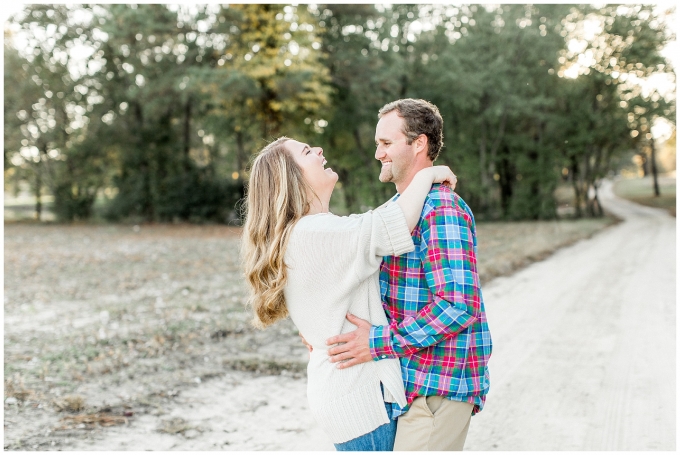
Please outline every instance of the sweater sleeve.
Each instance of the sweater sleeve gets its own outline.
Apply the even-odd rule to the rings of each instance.
[[[414,244],[401,208],[395,203],[388,203],[375,210],[361,215],[361,221],[356,244],[356,251],[354,259],[354,269],[357,273],[357,277],[361,282],[379,269],[383,256],[394,255],[400,255],[414,250]]]

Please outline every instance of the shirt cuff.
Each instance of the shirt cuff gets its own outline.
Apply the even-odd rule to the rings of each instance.
[[[369,333],[369,348],[374,361],[390,358],[397,358],[396,353],[392,347],[389,326],[372,326]]]

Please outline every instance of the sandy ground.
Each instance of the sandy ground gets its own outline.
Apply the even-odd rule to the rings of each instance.
[[[675,450],[675,220],[661,210],[643,207],[613,197],[610,185],[602,189],[602,204],[626,221],[577,243],[509,277],[494,279],[483,289],[494,345],[490,368],[492,385],[485,410],[473,419],[465,450]],[[306,404],[304,376],[294,372],[272,375],[227,369],[213,368],[192,384],[188,377],[177,390],[165,390],[159,382],[152,397],[164,397],[148,403],[148,410],[158,405],[158,412],[136,412],[126,425],[61,430],[55,446],[50,444],[56,419],[47,414],[5,412],[5,438],[21,439],[22,418],[44,418],[44,437],[24,436],[40,445],[25,447],[46,450],[334,450],[331,443],[312,418]],[[97,396],[106,393],[108,403],[121,407],[127,399],[118,392],[134,390],[135,383],[158,383],[153,375],[128,380],[119,387],[106,386]],[[246,334],[241,341],[303,362],[298,345],[280,349],[275,346],[280,336],[265,340]],[[93,382],[80,392],[90,397],[98,386]]]
[[[282,376],[257,376],[251,373],[231,372],[224,376],[209,380],[197,387],[188,389],[173,401],[174,407],[161,417],[149,414],[139,416],[134,423],[127,426],[117,426],[94,432],[89,439],[74,439],[68,450],[193,450],[276,451],[334,450],[332,443],[315,423],[307,406],[306,393],[306,380]],[[172,434],[159,432],[159,428],[174,425],[179,429],[183,426],[190,429]]]
[[[626,221],[568,248],[509,277],[495,279],[483,290],[494,343],[491,368],[492,385],[485,410],[473,418],[465,450],[676,450],[675,331],[675,220],[662,210],[639,206],[614,197],[609,183],[602,188],[602,205]],[[113,428],[99,439],[77,444],[73,450],[101,448],[112,450],[130,449],[257,450],[333,450],[332,446],[306,410],[304,379],[230,373],[187,392],[171,415],[181,417],[202,429],[191,439],[149,433],[149,429],[159,426],[150,415],[130,426]]]
[[[602,187],[602,205],[626,221],[568,248],[511,276],[494,280],[483,290],[495,349],[490,362],[491,386],[485,410],[473,418],[465,449],[483,450],[676,450],[676,222],[666,211],[633,204],[614,197],[609,183]]]

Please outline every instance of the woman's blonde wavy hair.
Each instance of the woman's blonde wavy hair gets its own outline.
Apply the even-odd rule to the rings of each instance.
[[[253,161],[246,191],[245,219],[241,249],[246,278],[251,291],[247,304],[254,309],[253,325],[259,328],[264,328],[288,316],[288,312],[283,292],[287,279],[287,271],[284,257],[290,234],[296,222],[309,211],[310,205],[309,195],[314,193],[304,178],[302,171],[289,152],[285,149],[284,144],[290,138],[280,137],[263,148]]]

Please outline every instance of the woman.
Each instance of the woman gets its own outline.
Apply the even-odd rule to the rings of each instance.
[[[433,183],[448,182],[455,186],[455,177],[447,166],[435,166],[420,171],[396,202],[389,201],[374,211],[347,217],[336,216],[328,212],[330,198],[339,175],[327,167],[322,149],[283,137],[266,146],[255,159],[249,179],[242,250],[246,277],[252,291],[249,303],[254,309],[256,326],[263,328],[289,315],[306,341],[313,347],[308,366],[308,398],[310,408],[320,426],[328,433],[338,450],[392,450],[397,423],[389,418],[390,402],[406,403],[399,362],[395,358],[365,363],[341,370],[329,362],[325,341],[328,337],[356,329],[344,316],[349,312],[376,325],[387,325],[387,320],[380,300],[378,272],[383,255],[402,255],[414,249],[410,233],[418,222],[425,198]]]

